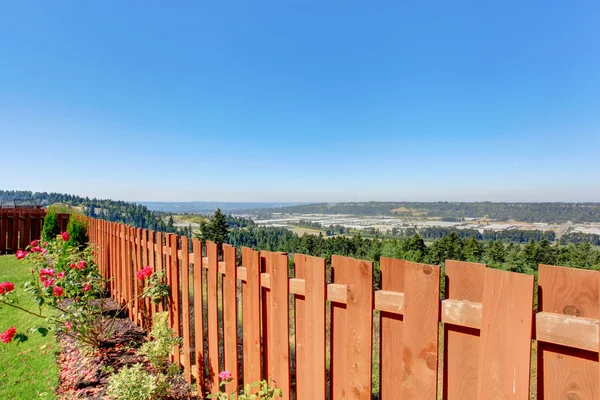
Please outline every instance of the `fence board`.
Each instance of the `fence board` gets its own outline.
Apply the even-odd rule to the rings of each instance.
[[[326,353],[325,349],[326,333],[325,325],[326,321],[326,274],[326,268],[325,259],[295,253],[294,259],[295,263],[295,276],[305,280],[305,296],[296,296],[295,308],[296,326],[296,384],[297,400],[324,400],[326,395]]]
[[[538,399],[575,399],[600,398],[598,358],[598,353],[538,341]],[[540,265],[538,281],[539,286],[538,299],[539,311],[549,312],[564,315],[596,319],[600,319],[599,298],[600,284],[598,271],[578,270],[570,268]]]
[[[477,391],[479,356],[480,330],[451,324],[444,324],[445,343],[444,347],[443,398],[449,400],[477,400]],[[446,260],[445,266],[446,278],[446,299],[465,300],[476,303],[483,303],[483,293],[485,265],[483,264]]]
[[[482,317],[478,385],[478,399],[482,400],[493,399],[526,399],[529,395],[531,337],[532,327],[533,276],[494,269],[486,269],[484,278],[483,311]]]
[[[242,263],[246,270],[246,280],[242,285],[242,308],[243,328],[244,384],[252,383],[261,380],[261,331],[260,318],[261,314],[260,301],[261,294],[260,283],[260,253],[249,248],[242,247]]]
[[[167,277],[164,260],[165,256],[163,250],[163,234],[160,232],[156,232],[156,246],[154,250],[156,259],[156,269],[159,274],[162,275],[164,280],[167,281]],[[161,312],[165,311],[164,306],[165,302],[161,301],[158,305],[158,311]]]
[[[4,254],[5,253],[7,249],[8,231],[8,214],[3,212],[4,213],[0,213],[0,254]]]
[[[335,305],[332,309],[333,318],[332,333],[332,399],[371,399],[372,345],[373,263],[341,256],[333,255],[332,260],[334,283],[348,285],[348,300],[346,306]]]
[[[203,285],[202,272],[202,243],[197,238],[192,239],[193,253],[193,261],[194,267],[193,271],[194,281],[194,296],[193,300],[194,306],[194,328],[195,362],[197,374],[196,381],[197,391],[202,396],[205,392],[205,383],[204,379],[205,367],[204,351],[203,304],[203,293],[202,289]]]
[[[405,266],[405,294],[402,361],[404,371],[403,375],[402,392],[405,399],[437,399],[438,336],[439,294],[439,267],[435,266],[408,262]]]
[[[218,308],[218,292],[218,247],[214,242],[206,241],[206,252],[208,259],[207,284],[208,306],[208,372],[207,389],[212,393],[217,391],[219,386],[219,359]]]
[[[173,327],[175,334],[179,337],[181,337],[181,320],[180,316],[181,312],[180,307],[180,274],[178,254],[179,240],[178,242],[179,237],[174,234],[169,235],[170,243],[170,262],[171,284],[171,292],[173,323]],[[173,359],[175,364],[178,365],[181,363],[180,356],[180,346],[175,346],[173,352]]]
[[[185,236],[181,236],[181,289],[182,295],[181,299],[182,309],[182,322],[183,344],[182,353],[184,372],[184,377],[188,383],[192,383],[191,374],[191,341],[190,308],[189,289],[190,291],[189,274],[189,239]]]
[[[402,380],[398,378],[403,376],[402,358],[397,355],[402,354],[403,344],[403,315],[381,311],[380,337],[381,343],[380,351],[381,355],[380,362],[380,398],[384,400],[402,398]],[[381,281],[381,288],[386,291],[403,292],[405,286],[404,282],[405,268],[407,261],[381,257],[380,261]]]
[[[223,260],[225,263],[226,272],[223,278],[222,288],[223,294],[223,316],[224,326],[223,330],[224,354],[224,362],[225,370],[228,370],[231,374],[232,381],[226,386],[228,393],[234,392],[238,385],[238,354],[237,343],[238,339],[237,334],[237,298],[236,294],[237,286],[236,271],[237,273],[236,258],[236,249],[229,245],[223,244]]]

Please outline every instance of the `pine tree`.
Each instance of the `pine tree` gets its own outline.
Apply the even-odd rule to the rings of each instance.
[[[229,231],[228,225],[225,216],[220,209],[217,209],[214,214],[212,218],[210,232],[211,230],[212,241],[219,245],[226,243],[228,237]]]

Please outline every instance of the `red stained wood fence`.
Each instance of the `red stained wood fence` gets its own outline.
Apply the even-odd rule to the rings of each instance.
[[[173,361],[182,365],[187,382],[194,383],[201,394],[218,390],[218,371],[228,369],[234,378],[228,389],[264,378],[272,378],[287,399],[447,399],[451,400],[514,399],[600,399],[600,373],[598,360],[600,272],[541,265],[539,271],[539,281],[536,289],[533,276],[491,269],[485,265],[447,260],[445,274],[446,298],[440,300],[440,267],[387,258],[380,259],[381,290],[373,290],[373,263],[334,255],[331,260],[331,283],[326,280],[326,262],[321,258],[295,254],[293,271],[288,265],[288,254],[241,249],[241,265],[237,265],[236,249],[224,244],[221,255],[215,243],[184,238],[92,219],[89,225],[90,239],[97,247],[97,261],[103,275],[110,279],[111,296],[123,305],[129,303],[130,319],[146,329],[153,314],[163,308],[169,312],[171,325],[184,341],[173,353]],[[164,273],[173,289],[168,302],[155,306],[135,298],[140,289],[134,273],[147,264]],[[534,290],[538,291],[539,311],[533,312]],[[537,356],[532,361],[532,342],[537,346]]]
[[[40,239],[43,222],[46,212],[44,208],[0,208],[0,254],[9,254],[16,253],[17,250],[24,250],[33,240]],[[69,219],[69,214],[56,214],[61,231],[66,231]]]

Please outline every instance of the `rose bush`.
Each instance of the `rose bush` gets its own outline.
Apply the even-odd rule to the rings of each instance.
[[[31,267],[32,279],[25,283],[24,290],[32,296],[40,309],[34,311],[21,308],[12,297],[15,288],[12,282],[0,282],[0,304],[11,306],[38,317],[45,322],[41,326],[29,328],[29,333],[37,332],[45,336],[50,328],[73,338],[80,344],[98,348],[110,335],[115,318],[105,318],[107,282],[101,276],[95,263],[93,251],[90,246],[71,246],[68,242],[71,236],[66,232],[61,232],[55,239],[41,243],[35,239],[25,251],[19,250],[15,257],[20,260],[28,260]],[[148,266],[141,271],[141,277],[144,282],[144,290],[140,296],[147,297],[158,303],[169,294],[169,288],[163,281],[163,276],[156,273]],[[12,326],[2,337],[3,342],[10,343],[15,338],[19,341],[27,340],[27,335],[23,333],[17,334]],[[44,313],[45,309],[51,309],[51,313]]]

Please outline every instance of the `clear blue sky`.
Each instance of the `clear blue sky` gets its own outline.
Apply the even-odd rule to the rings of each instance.
[[[201,1],[179,2],[129,1],[0,1],[0,188],[51,191],[128,200],[312,201],[413,200],[600,201],[600,1],[590,1],[313,1]]]

